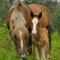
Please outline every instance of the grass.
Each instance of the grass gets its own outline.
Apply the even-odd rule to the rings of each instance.
[[[11,38],[8,31],[7,27],[3,26],[0,26],[0,60],[19,60],[19,57],[17,53],[16,52],[15,46],[14,43]],[[50,60],[60,60],[60,35],[56,33],[53,33],[52,38],[52,59]],[[28,60],[31,60],[31,56],[27,56],[29,57]]]
[[[16,52],[14,43],[11,38],[8,31],[7,27],[0,26],[0,60],[18,60],[18,56]]]
[[[52,39],[52,60],[60,60],[60,36],[57,32],[53,34]]]

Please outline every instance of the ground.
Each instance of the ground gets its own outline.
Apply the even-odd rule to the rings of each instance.
[[[13,41],[10,36],[10,35],[6,26],[0,26],[0,60],[19,60],[19,56],[16,52],[16,49]],[[50,60],[60,60],[60,35],[58,34],[56,33],[58,32],[54,32],[52,35],[52,59]],[[31,56],[29,56],[28,60],[31,60]]]

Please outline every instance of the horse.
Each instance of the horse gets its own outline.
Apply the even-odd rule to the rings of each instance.
[[[31,17],[30,16],[30,8],[25,4],[21,2],[19,2],[15,5],[12,5],[12,6],[7,13],[8,13],[7,16],[7,22],[6,20],[8,29],[10,29],[10,22],[11,20],[10,21],[11,15],[15,7],[17,7],[18,10],[23,14],[25,18],[27,23],[25,24],[27,25]]]
[[[30,4],[30,5],[28,5],[30,8],[31,9],[31,19],[28,26],[31,31],[32,35],[36,36],[37,35],[38,36],[39,34],[37,35],[37,33],[41,33],[41,32],[38,32],[37,27],[38,29],[44,28],[43,30],[46,30],[48,33],[45,32],[46,36],[47,36],[48,43],[49,45],[48,46],[50,47],[48,48],[48,56],[50,55],[51,52],[51,32],[52,32],[52,21],[51,21],[51,16],[50,16],[50,13],[46,6],[43,5],[40,5],[40,4]],[[40,27],[42,27],[40,28]],[[39,27],[39,28],[38,27]],[[43,34],[44,35],[44,34]],[[33,39],[32,40],[33,40]],[[37,43],[37,42],[36,43]]]
[[[15,43],[16,47],[17,50],[21,58],[23,59],[27,56],[29,49],[29,33],[26,26],[27,26],[28,20],[30,19],[30,15],[28,14],[30,14],[29,10],[31,10],[27,8],[27,5],[23,4],[20,2],[18,4],[9,10],[7,18],[7,26],[10,32],[12,38]]]
[[[42,27],[40,24],[40,20],[39,19],[41,18],[42,14],[41,12],[38,16],[36,15],[31,15],[33,16],[32,23],[32,32],[31,30],[32,34],[32,41],[33,47],[35,51],[37,59],[37,60],[41,60],[39,59],[43,60],[47,60],[48,58],[48,53],[49,47],[49,43],[48,30],[47,31],[46,27]]]
[[[46,28],[42,28],[42,27],[38,30],[37,34],[33,34],[32,32],[32,39],[33,47],[32,47],[35,53],[36,57],[37,60],[48,60],[48,54],[49,44],[48,31]],[[34,54],[34,53],[33,52],[33,54]]]

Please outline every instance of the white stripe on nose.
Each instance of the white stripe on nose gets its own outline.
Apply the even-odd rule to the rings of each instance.
[[[20,45],[22,51],[23,49],[23,44],[22,33],[23,35],[22,31],[19,31],[20,39],[21,37],[20,43],[21,47]]]
[[[33,18],[32,22],[33,24],[32,33],[35,34],[37,33],[36,26],[38,22],[38,18]]]

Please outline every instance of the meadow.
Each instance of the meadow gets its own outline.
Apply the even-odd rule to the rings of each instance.
[[[17,54],[15,46],[13,41],[10,36],[9,32],[6,26],[0,26],[0,60],[19,60],[19,55]],[[51,58],[52,56],[51,60],[60,60],[60,35],[56,32],[55,31],[52,35],[52,55]],[[31,56],[29,56],[28,60],[31,60]]]

